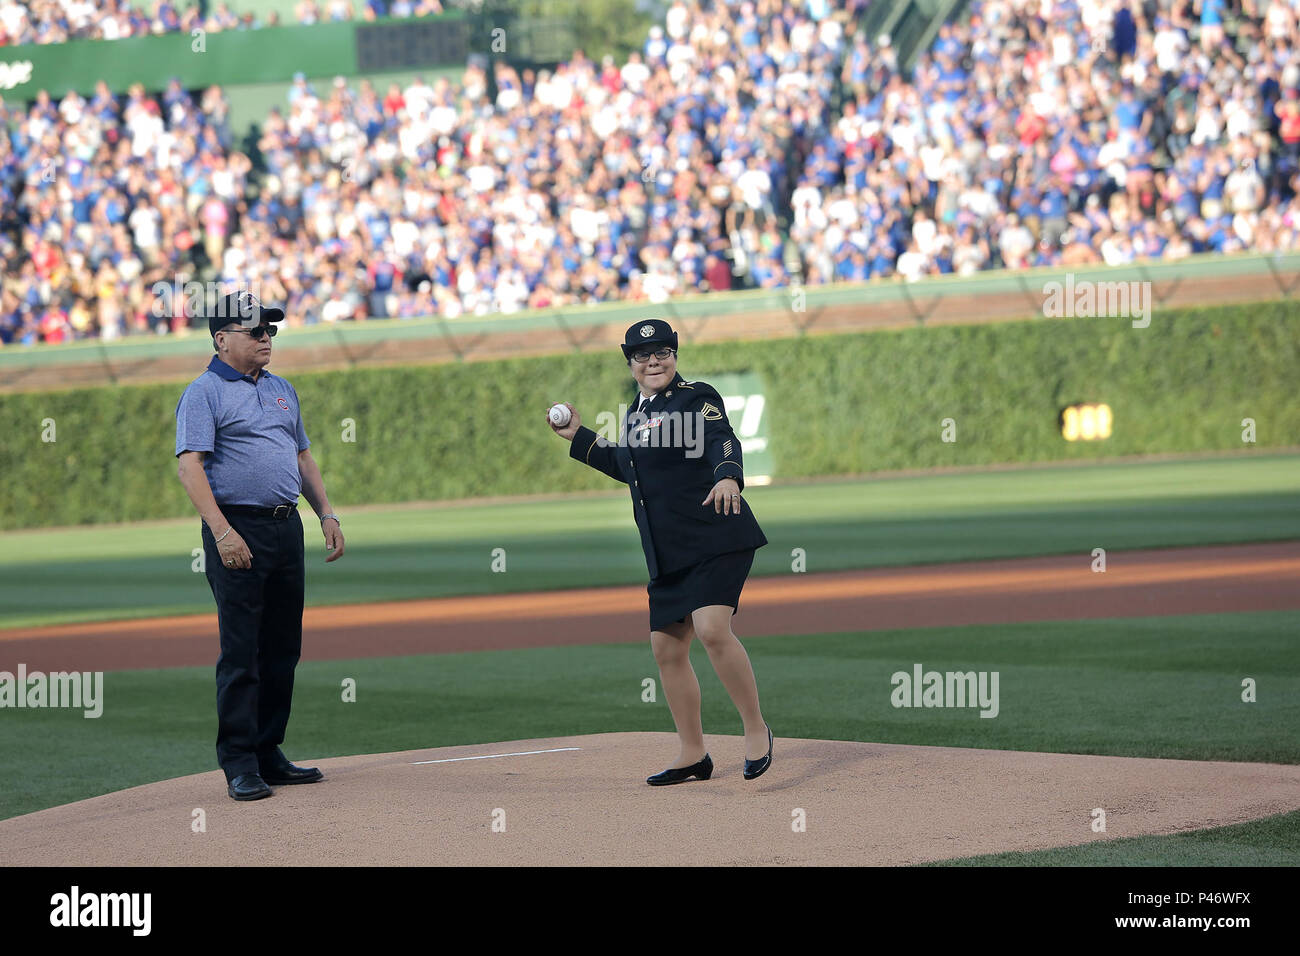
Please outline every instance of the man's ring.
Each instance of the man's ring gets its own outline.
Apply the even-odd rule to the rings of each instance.
[[[739,494],[733,494],[729,497],[736,498],[740,497]]]

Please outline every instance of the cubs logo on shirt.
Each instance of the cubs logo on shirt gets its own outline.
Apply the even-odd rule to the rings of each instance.
[[[280,397],[276,399],[278,405],[283,409],[287,411],[290,410],[290,405],[284,397]]]

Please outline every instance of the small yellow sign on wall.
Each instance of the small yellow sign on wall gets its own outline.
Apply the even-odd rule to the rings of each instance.
[[[1103,440],[1110,437],[1112,432],[1113,416],[1109,405],[1102,403],[1085,403],[1066,407],[1061,414],[1061,435],[1068,442],[1081,441]]]

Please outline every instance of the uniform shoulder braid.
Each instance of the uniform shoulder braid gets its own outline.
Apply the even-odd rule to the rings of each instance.
[[[721,400],[720,393],[710,384],[701,380],[684,380],[679,378],[671,387],[683,389],[687,395],[696,398],[702,395]]]
[[[714,387],[702,381],[682,382],[679,387],[686,389],[688,407],[697,407],[706,421],[718,421],[724,418],[724,403],[720,394]]]
[[[712,388],[705,383],[699,382],[692,382],[684,380],[678,371],[671,382],[661,394],[666,398],[675,399],[677,403],[684,402],[690,403],[702,392],[713,392]]]

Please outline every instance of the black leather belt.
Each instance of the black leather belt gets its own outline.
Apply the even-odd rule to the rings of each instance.
[[[296,510],[297,504],[283,504],[270,508],[242,505],[226,505],[218,504],[219,508],[223,513],[280,519],[288,519]]]

